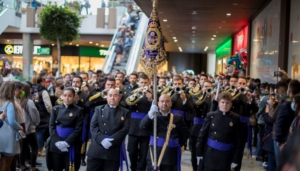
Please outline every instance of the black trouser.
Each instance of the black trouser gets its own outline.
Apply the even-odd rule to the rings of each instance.
[[[240,140],[241,146],[244,148],[242,149],[246,149],[245,148],[247,142],[248,136],[248,127],[246,123],[242,123],[241,130],[241,135]],[[242,163],[243,156],[244,154],[244,150],[241,150],[240,150],[238,154],[237,153],[239,161],[235,164],[238,164],[236,168],[234,168],[234,171],[240,171]],[[250,145],[252,145],[251,143]],[[251,131],[250,132],[251,134]]]
[[[189,140],[189,144],[192,146],[190,146],[191,152],[191,159],[193,170],[193,171],[197,171],[198,164],[197,166],[196,150],[197,138],[198,137],[194,137],[190,136]]]
[[[65,171],[68,171],[69,169],[69,155],[68,153],[62,154],[55,153],[51,153],[51,157],[53,162],[53,171],[63,171],[65,168]]]
[[[147,136],[133,136],[129,135],[128,138],[128,144],[127,148],[129,155],[131,166],[130,165],[131,171],[145,171],[147,165],[147,161],[146,160],[149,144],[149,139],[151,139]]]
[[[165,165],[160,165],[159,167],[159,171],[177,171],[177,165],[171,165],[173,166]],[[149,160],[148,159],[147,166],[147,171],[152,171],[153,170],[152,167],[152,162]]]
[[[88,156],[87,163],[87,167],[86,171],[118,171],[120,166],[119,161],[112,161],[100,159],[89,157]]]
[[[27,159],[28,153],[29,151],[30,155],[30,163],[31,167],[35,167],[36,166],[36,162],[38,151],[38,145],[36,133],[32,133],[25,136],[27,137],[24,139],[23,138],[23,143],[21,149],[20,158],[20,162],[21,166],[25,166],[25,160]],[[30,145],[31,153],[30,152],[28,149],[28,148]]]

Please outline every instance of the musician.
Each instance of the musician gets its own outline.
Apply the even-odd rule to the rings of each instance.
[[[166,77],[159,77],[158,82],[158,86],[159,86],[163,87],[166,86]]]
[[[47,157],[47,166],[49,170],[60,171],[64,169],[67,171],[71,171],[71,166],[76,171],[78,171],[80,166],[81,135],[83,118],[83,109],[80,107],[74,104],[75,92],[73,88],[69,87],[64,89],[63,94],[63,104],[53,107],[49,125],[50,133],[50,143],[48,148]]]
[[[135,73],[131,73],[129,77],[129,85],[124,85],[123,89],[122,90],[123,93],[125,97],[128,96],[130,92],[138,88],[139,86],[137,84],[138,75]]]
[[[165,94],[160,96],[158,103],[158,108],[156,105],[152,105],[150,110],[146,116],[143,119],[140,124],[140,129],[145,130],[152,130],[152,135],[150,141],[150,148],[148,152],[147,163],[147,171],[152,171],[151,152],[153,156],[154,151],[153,150],[153,123],[154,113],[158,111],[157,120],[157,139],[156,137],[157,143],[157,153],[158,159],[161,155],[163,157],[161,163],[157,163],[161,165],[159,165],[160,171],[180,171],[181,152],[180,148],[184,145],[188,138],[189,133],[186,125],[183,121],[181,115],[169,113],[172,105],[171,97]],[[169,144],[164,152],[162,147],[164,144],[166,139],[170,138],[169,139]],[[169,133],[168,131],[169,123],[172,129]],[[173,117],[173,121],[170,121],[171,117]]]
[[[197,140],[197,161],[199,165],[197,170],[204,171],[229,171],[236,166],[239,160],[238,155],[238,151],[243,151],[243,147],[240,142],[240,120],[239,115],[235,113],[230,111],[232,104],[233,99],[230,93],[226,92],[222,92],[218,98],[218,103],[219,109],[213,112],[208,113],[206,117]]]
[[[108,104],[96,107],[91,123],[92,142],[87,154],[88,158],[87,171],[118,171],[122,164],[120,166],[120,159],[122,162],[123,158],[126,153],[124,142],[123,142],[128,132],[130,123],[130,111],[124,108],[119,105],[120,98],[119,90],[115,89],[109,89],[107,97],[107,103]]]
[[[193,96],[194,113],[194,117],[193,122],[191,129],[189,141],[191,149],[191,159],[192,163],[193,171],[197,171],[197,167],[196,148],[197,140],[201,128],[204,123],[204,118],[206,118],[207,113],[211,111],[211,105],[212,101],[215,97],[212,90],[212,83],[209,81],[204,81],[202,88],[201,92],[202,93],[196,96]]]
[[[116,78],[120,79],[121,80],[123,85],[129,85],[130,84],[128,80],[125,78],[125,74],[122,72],[118,72],[116,76]]]
[[[121,80],[117,78],[116,79],[116,88],[119,88],[117,89],[122,90],[123,88],[123,84]]]
[[[147,114],[150,109],[152,100],[152,95],[150,91],[145,91],[144,96],[140,97],[137,93],[133,92],[126,98],[126,103],[131,112],[130,126],[128,134],[128,149],[129,157],[131,165],[131,171],[141,171],[146,169],[146,157],[148,149],[149,143],[149,130],[143,130],[139,129],[139,125],[141,121]],[[138,91],[142,92],[147,87],[150,85],[150,81],[147,75],[140,75],[139,80],[139,88],[134,91]]]
[[[87,103],[86,103],[88,99],[88,94],[81,90],[83,80],[81,77],[77,76],[75,76],[72,81],[72,86],[73,88],[78,90],[75,94],[74,98],[75,104],[83,109],[83,122],[82,129],[83,127],[82,134],[82,141],[81,160],[81,164],[82,166],[86,166],[85,157],[87,145],[88,138],[87,134],[89,133],[89,107]]]
[[[205,81],[209,80],[208,79],[208,76],[205,74],[201,74],[200,77],[199,83],[201,86],[204,82]]]

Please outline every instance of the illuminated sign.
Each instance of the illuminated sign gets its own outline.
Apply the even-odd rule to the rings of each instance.
[[[248,44],[248,26],[247,26],[240,31],[234,36],[234,41],[233,54],[235,54],[237,52],[241,53],[241,50],[247,50]]]
[[[9,55],[13,55],[11,54],[18,55],[22,55],[23,53],[23,46],[21,45],[7,45],[1,46],[0,44],[0,54],[3,53]],[[38,46],[34,46],[33,49],[33,54],[36,55],[50,55],[50,47],[44,47]]]

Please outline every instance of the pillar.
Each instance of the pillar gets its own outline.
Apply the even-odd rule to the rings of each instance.
[[[29,33],[23,33],[23,68],[22,75],[24,80],[29,81],[30,81],[33,76],[33,40],[31,38],[31,34]]]

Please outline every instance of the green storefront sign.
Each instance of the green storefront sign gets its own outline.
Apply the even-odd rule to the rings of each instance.
[[[50,55],[50,48],[48,47],[40,47],[42,48],[37,48],[36,52],[34,52],[34,54],[45,55]]]
[[[108,53],[108,48],[91,47],[90,47],[80,47],[80,56],[96,57],[98,57],[105,58],[107,53]]]
[[[217,60],[219,58],[221,58],[225,56],[230,56],[231,52],[232,41],[231,39],[229,40],[222,45],[217,48],[216,51],[216,56]]]

